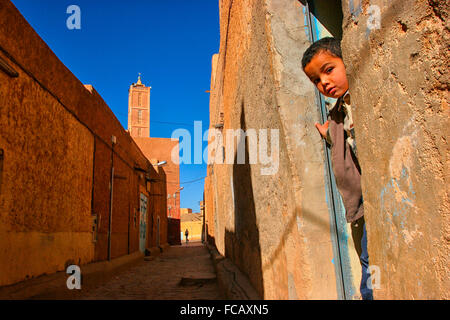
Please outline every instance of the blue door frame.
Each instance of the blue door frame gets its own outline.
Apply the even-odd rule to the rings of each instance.
[[[345,211],[340,193],[337,188],[331,164],[331,153],[325,142],[323,143],[325,158],[325,178],[327,205],[328,205],[330,217],[330,231],[332,236],[333,250],[333,262],[335,269],[338,299],[347,300],[351,300],[356,293],[353,283],[350,258],[349,254],[348,239],[352,236],[348,234],[346,226]],[[324,0],[309,0],[304,7],[305,24],[310,42],[312,43],[324,37],[332,35],[317,18],[322,13],[315,10],[322,5]],[[316,101],[320,112],[322,123],[327,121],[328,112],[327,105],[333,105],[336,100],[325,98],[316,90]],[[338,10],[341,10],[339,0],[334,0],[335,4],[339,6]],[[336,30],[337,38],[342,34],[342,30]],[[325,0],[329,6],[333,0]],[[330,11],[325,14],[330,16]]]

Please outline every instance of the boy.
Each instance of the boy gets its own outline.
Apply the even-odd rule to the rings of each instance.
[[[362,276],[360,289],[363,300],[373,300],[372,291],[368,286],[370,282],[370,275],[368,271],[368,265],[367,240],[364,219],[364,212],[360,178],[361,170],[357,158],[357,154],[350,103],[349,87],[339,41],[333,38],[328,37],[313,43],[305,52],[302,59],[302,66],[305,73],[321,93],[325,96],[338,99],[329,113],[329,120],[322,125],[316,123],[315,125],[320,134],[327,142],[331,149],[332,164],[337,186],[341,194],[346,212],[346,221],[352,225],[352,234],[362,267]]]

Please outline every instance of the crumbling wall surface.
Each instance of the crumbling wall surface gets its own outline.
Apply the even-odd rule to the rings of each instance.
[[[216,246],[220,253],[231,259],[248,277],[259,294],[266,299],[287,299],[336,298],[336,283],[328,213],[324,186],[323,147],[314,125],[319,116],[314,97],[314,89],[301,71],[301,54],[309,45],[304,26],[303,6],[297,1],[238,1],[224,0],[219,2],[221,39],[220,50],[211,86],[211,129],[223,122],[224,158],[225,164],[215,164],[208,168],[208,177],[205,190],[208,230],[214,229],[213,235]],[[258,136],[258,149],[251,149],[251,139],[245,139],[245,164],[238,164],[237,144],[227,135],[230,129],[241,129],[249,135],[249,130],[254,130]],[[260,153],[265,138],[259,134],[261,129],[267,130],[267,153],[271,158],[270,164],[264,163]],[[230,154],[227,150],[234,142],[234,152]],[[249,163],[252,156],[258,157],[256,163]],[[235,160],[231,165],[226,159]],[[278,149],[274,147],[274,142],[278,142]],[[279,134],[272,137],[274,131]]]
[[[412,0],[380,1],[343,1],[344,23],[343,52],[349,78],[357,144],[362,170],[362,180],[366,220],[367,224],[370,264],[379,268],[380,287],[374,291],[375,298],[396,299],[449,299],[450,287],[450,212],[448,194],[449,153],[448,149],[449,125],[448,93],[449,85],[448,64],[448,48],[450,44],[449,23],[448,19],[449,1],[416,1]],[[378,9],[380,14],[378,22],[376,15]]]

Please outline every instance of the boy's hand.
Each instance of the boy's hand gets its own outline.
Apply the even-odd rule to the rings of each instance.
[[[315,123],[315,125],[317,129],[323,138],[326,138],[327,134],[328,127],[329,125],[329,121],[327,121],[322,125],[318,124],[320,123]]]

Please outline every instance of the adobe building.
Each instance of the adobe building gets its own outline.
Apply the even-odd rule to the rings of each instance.
[[[149,236],[151,240],[152,247],[148,249],[152,252],[157,252],[169,245],[169,239],[168,235],[169,231],[169,221],[166,213],[167,207],[167,199],[166,174],[162,166],[158,165],[159,161],[155,159],[151,159],[150,162],[154,169],[149,177],[149,183],[151,188],[149,192],[150,199],[149,210],[153,213],[148,222]]]
[[[182,216],[188,213],[192,213],[192,209],[188,208],[180,208],[180,215]]]
[[[162,170],[164,171],[166,182],[166,195],[167,211],[166,215],[168,220],[167,224],[168,244],[180,244],[180,194],[179,165],[179,141],[168,138],[160,138],[150,137],[150,95],[151,87],[148,87],[142,83],[140,74],[137,82],[132,84],[129,89],[128,124],[128,131],[144,154],[148,159],[154,162],[163,163]]]
[[[202,216],[202,233],[201,238],[202,242],[206,242],[207,229],[205,228],[207,227],[206,222],[206,211],[205,202],[204,198],[205,194],[203,191],[203,199],[200,203],[200,212]]]
[[[450,295],[450,207],[448,196],[448,129],[449,125],[448,94],[448,49],[450,42],[448,23],[449,1],[329,0],[325,1],[269,0],[232,1],[220,0],[220,51],[212,59],[210,110],[210,128],[225,132],[229,129],[263,129],[278,130],[278,149],[272,149],[272,162],[278,161],[278,169],[271,174],[262,174],[268,165],[260,162],[250,164],[249,138],[245,140],[245,164],[210,163],[205,184],[205,204],[208,239],[247,276],[259,295],[265,299],[359,299],[361,268],[333,175],[329,152],[313,124],[326,121],[328,107],[334,102],[322,98],[301,69],[302,54],[312,42],[329,35],[342,39],[343,54],[349,80],[358,155],[362,171],[362,186],[370,263],[372,271],[375,299],[449,299]],[[237,141],[223,137],[223,149],[210,145],[217,157],[224,158],[219,152]]]
[[[181,216],[181,228],[182,232],[181,233],[182,241],[185,242],[186,240],[185,234],[185,230],[188,230],[188,240],[191,241],[201,241],[202,237],[202,233],[203,229],[202,230],[203,222],[202,224],[203,218],[203,217],[201,213],[192,213],[185,215]]]
[[[203,213],[193,213],[191,208],[181,213],[181,238],[182,242],[186,242],[185,231],[188,230],[188,241],[198,241],[202,240],[203,222]]]
[[[64,271],[68,265],[75,264],[82,267],[93,262],[109,262],[119,258],[132,256],[139,260],[145,253],[146,249],[155,246],[157,241],[153,225],[159,216],[162,226],[166,224],[165,197],[154,197],[153,193],[165,193],[165,175],[152,165],[129,134],[124,129],[111,110],[92,86],[83,84],[67,69],[9,0],[0,0],[0,98],[2,102],[0,119],[0,286],[5,286],[43,275]],[[159,243],[167,243],[167,234],[161,233]],[[155,210],[159,210],[160,215],[155,215]]]

